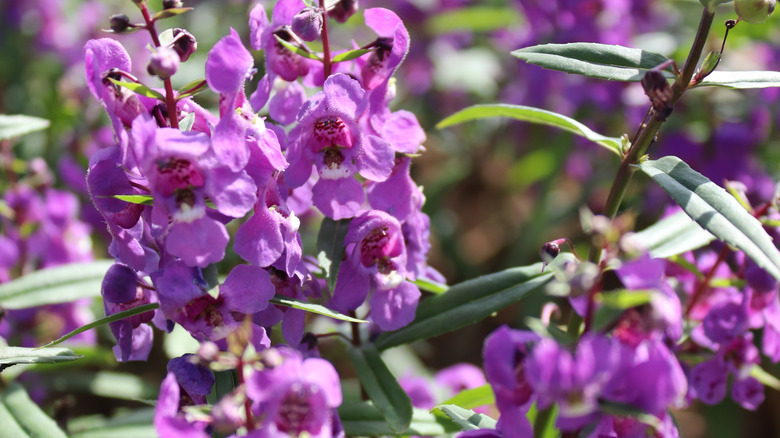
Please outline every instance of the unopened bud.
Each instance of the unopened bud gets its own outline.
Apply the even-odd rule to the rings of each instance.
[[[132,27],[129,18],[124,14],[115,14],[109,17],[109,22],[111,30],[116,33],[122,33]]]
[[[170,9],[179,8],[183,7],[183,4],[181,0],[163,0],[163,9]]]
[[[644,89],[645,93],[650,99],[653,108],[661,121],[665,120],[671,113],[673,109],[670,103],[672,96],[672,90],[666,78],[660,70],[652,69],[646,72],[641,82]]]
[[[164,80],[170,78],[177,71],[180,60],[178,53],[173,49],[169,47],[158,47],[151,57],[147,70],[150,75],[155,75]]]
[[[178,28],[172,30],[173,36],[172,48],[174,49],[179,56],[181,62],[185,62],[189,59],[190,55],[197,50],[197,42],[194,36],[186,30]]]
[[[309,7],[302,10],[293,17],[291,28],[292,26],[292,31],[305,41],[311,42],[317,39],[321,34],[323,23],[323,17],[321,11],[314,8]]]
[[[560,252],[560,248],[559,244],[555,241],[551,241],[544,244],[540,253],[541,259],[546,263],[548,263],[554,259],[558,256]]]
[[[772,14],[776,6],[776,0],[735,0],[734,4],[736,12],[740,19],[749,23],[757,24],[764,23],[768,17]]]
[[[197,352],[197,356],[202,360],[206,362],[211,362],[216,361],[218,357],[220,352],[219,347],[215,343],[207,341],[201,344]]]
[[[358,7],[358,0],[339,0],[334,4],[328,12],[328,16],[332,18],[341,23],[345,22],[357,11]]]

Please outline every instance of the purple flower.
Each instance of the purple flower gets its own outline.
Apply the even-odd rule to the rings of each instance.
[[[436,403],[430,386],[430,382],[424,378],[411,375],[410,375],[399,378],[398,382],[410,398],[413,406],[418,408],[429,409],[433,408]]]
[[[502,412],[513,412],[517,408],[521,408],[524,413],[533,401],[534,392],[527,378],[526,365],[526,359],[530,353],[530,344],[539,341],[539,336],[534,333],[509,329],[506,325],[496,330],[485,340],[483,354],[485,372],[488,380],[494,391],[498,409]]]
[[[534,348],[531,354],[525,361],[525,372],[528,382],[538,397],[540,409],[555,403],[559,405],[561,418],[574,418],[587,415],[597,410],[597,400],[612,376],[618,364],[619,351],[613,341],[600,335],[587,334],[580,339],[573,354],[551,339],[542,339]]]
[[[336,74],[326,79],[323,91],[313,96],[303,106],[298,116],[299,123],[290,134],[290,144],[287,157],[290,165],[285,174],[285,183],[293,188],[303,185],[310,177],[313,162],[320,178],[313,188],[314,204],[323,214],[334,219],[350,218],[357,212],[364,200],[363,188],[352,176],[356,173],[371,181],[383,181],[391,174],[394,154],[388,143],[379,137],[363,134],[356,120],[366,108],[365,94],[357,81],[343,74]]]
[[[386,213],[372,210],[363,212],[354,218],[350,224],[344,242],[348,259],[341,264],[331,306],[340,311],[354,310],[363,303],[370,290],[374,292],[370,304],[372,309],[371,318],[382,330],[393,330],[408,324],[413,319],[420,293],[418,288],[406,280],[406,253],[400,225],[396,219]]]
[[[110,315],[157,301],[149,290],[139,286],[137,273],[126,266],[114,263],[108,270],[102,282],[101,290],[106,315]],[[152,346],[152,329],[144,324],[152,320],[155,312],[145,312],[145,313],[110,323],[109,326],[114,336],[118,340],[114,350],[119,362],[139,360],[144,362],[147,358]]]
[[[292,31],[299,36],[302,40],[311,42],[317,39],[321,34],[323,23],[323,12],[317,8],[307,7],[299,12],[293,17],[292,24]]]
[[[745,409],[756,410],[764,400],[764,385],[756,379],[752,377],[747,377],[747,378],[736,380],[732,383],[731,393],[732,399]]]
[[[253,411],[258,418],[262,418],[262,436],[283,438],[291,435],[296,436],[306,433],[319,437],[331,437],[333,429],[333,418],[336,408],[342,403],[342,397],[339,376],[329,361],[318,358],[302,359],[299,352],[289,349],[277,349],[270,352],[279,352],[281,363],[272,368],[268,368],[252,373],[247,382],[247,396],[254,402]]]
[[[478,367],[469,363],[459,363],[443,369],[436,373],[435,380],[439,385],[449,388],[452,396],[466,389],[471,389],[487,384],[483,371]]]
[[[286,41],[290,41],[295,37],[290,27],[296,14],[305,9],[306,5],[300,0],[280,0],[274,7],[270,23],[263,6],[259,4],[252,9],[249,22],[251,45],[256,50],[265,50],[267,66],[268,71],[283,78],[287,81],[293,81],[299,77],[307,74],[309,70],[309,64],[306,59],[294,53],[282,45],[276,40],[275,35]]]
[[[696,395],[703,403],[710,405],[717,404],[725,398],[727,388],[728,368],[721,358],[717,357],[701,363],[695,366],[691,373],[690,380]]]
[[[194,362],[197,358],[192,354],[187,354],[171,359],[167,365],[167,371],[174,374],[179,385],[185,392],[188,398],[195,404],[206,404],[206,396],[210,394],[215,380],[214,376],[209,369]]]
[[[176,438],[208,438],[209,436],[204,430],[207,425],[205,422],[199,421],[189,418],[180,408],[186,405],[181,395],[181,388],[174,373],[169,371],[166,377],[161,384],[160,391],[155,409],[154,420],[155,430],[162,436]]]
[[[366,25],[375,31],[379,36],[376,45],[376,49],[371,54],[361,69],[363,85],[367,90],[371,90],[387,82],[395,70],[405,57],[409,49],[409,35],[400,18],[392,11],[382,8],[372,8],[364,11]]]

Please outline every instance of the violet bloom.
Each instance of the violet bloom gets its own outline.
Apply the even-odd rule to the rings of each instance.
[[[204,429],[208,426],[205,422],[196,420],[180,409],[189,405],[187,399],[181,395],[181,387],[174,372],[169,371],[166,377],[161,384],[160,391],[155,409],[154,418],[155,430],[162,436],[176,438],[208,438],[209,436]]]
[[[253,314],[253,321],[258,325],[264,327],[272,327],[281,322],[282,335],[287,343],[292,346],[300,345],[304,336],[305,320],[305,311],[284,306],[270,305],[264,309]],[[322,295],[318,281],[306,271],[302,263],[301,268],[290,277],[283,271],[271,267],[268,271],[276,294],[299,300],[306,301],[309,297],[306,292],[310,292],[311,296],[318,297]]]
[[[397,379],[400,385],[409,396],[414,407],[416,407],[429,410],[435,406],[435,399],[430,386],[430,382],[424,378],[412,375],[408,375]]]
[[[157,301],[148,289],[140,287],[138,281],[138,276],[135,271],[123,265],[114,264],[108,270],[102,282],[101,293],[103,297],[105,312],[107,316]],[[151,321],[155,312],[151,311],[110,323],[109,327],[117,341],[114,351],[117,360],[121,362],[138,360],[143,361],[147,360],[152,346],[152,329],[146,323]]]
[[[513,330],[506,326],[502,326],[496,330],[485,340],[483,354],[485,372],[495,394],[496,404],[503,417],[505,412],[513,412],[520,407],[522,411],[522,418],[534,399],[534,392],[527,378],[526,365],[526,359],[530,353],[530,344],[539,341],[539,336],[531,332]]]
[[[206,292],[206,285],[198,269],[185,266],[180,260],[169,263],[163,270],[152,273],[151,277],[157,290],[162,310],[166,317],[180,324],[197,340],[221,341],[241,324],[246,316],[266,308],[274,290],[267,272],[261,268],[247,265],[238,265],[230,272],[219,289],[219,295],[215,297]],[[259,350],[271,344],[261,327],[253,326],[253,342]]]
[[[278,355],[281,362],[275,367],[253,372],[247,382],[246,394],[253,402],[253,413],[262,420],[257,436],[277,438],[283,438],[305,434],[320,438],[328,438],[333,436],[335,409],[343,403],[339,377],[335,369],[328,361],[318,358],[303,359],[299,352],[284,347],[268,353]]]
[[[250,13],[249,25],[251,34],[250,38],[252,47],[256,50],[265,50],[267,67],[267,71],[279,76],[288,81],[294,81],[299,77],[307,74],[309,70],[309,61],[294,53],[282,45],[276,40],[276,36],[286,41],[294,41],[295,35],[290,27],[296,14],[307,8],[302,0],[280,0],[275,5],[272,14],[272,18],[270,22],[262,3],[255,6]]]
[[[561,417],[565,419],[582,417],[597,411],[599,398],[611,378],[618,364],[619,352],[614,341],[600,335],[587,334],[580,339],[574,354],[550,339],[542,339],[534,348],[531,354],[525,361],[525,374],[530,385],[538,397],[539,408],[543,409],[556,402],[559,406]]]
[[[344,242],[348,259],[341,264],[331,306],[335,309],[344,312],[355,309],[363,303],[370,290],[374,293],[370,301],[371,311],[371,319],[383,330],[394,330],[404,326],[413,320],[420,294],[418,287],[407,280],[406,263],[406,252],[400,225],[396,219],[386,213],[372,210],[363,212],[351,221]]]
[[[365,89],[370,90],[386,83],[403,60],[409,49],[409,35],[400,18],[393,12],[384,8],[372,8],[364,11],[366,25],[376,32],[380,36],[375,44],[377,48],[371,53],[361,70],[362,81]]]
[[[290,164],[285,174],[285,181],[289,187],[294,188],[303,185],[310,177],[313,162],[320,178],[313,188],[313,203],[323,214],[334,219],[350,218],[358,211],[364,200],[363,186],[353,177],[356,173],[370,181],[383,181],[391,174],[394,154],[389,144],[379,137],[362,133],[356,121],[366,108],[365,94],[358,82],[344,74],[336,74],[329,77],[325,82],[323,91],[313,96],[302,108],[298,116],[298,124],[290,134],[290,144],[287,156]]]

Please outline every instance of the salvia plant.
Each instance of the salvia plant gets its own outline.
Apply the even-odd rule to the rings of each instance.
[[[780,72],[725,68],[746,57],[730,41],[757,34],[775,9],[775,0],[705,0],[684,2],[638,1],[527,1],[487,6],[458,1],[283,0],[246,5],[238,30],[225,26],[211,42],[199,41],[199,25],[162,28],[198,11],[177,0],[120,2],[120,14],[91,4],[77,15],[86,24],[100,14],[101,34],[70,30],[60,2],[11,2],[4,9],[5,38],[30,26],[30,10],[39,22],[37,49],[56,58],[76,80],[60,104],[73,108],[71,120],[77,130],[52,141],[87,141],[88,147],[71,149],[53,172],[46,160],[19,152],[17,137],[54,127],[48,120],[24,115],[0,115],[0,231],[0,435],[11,437],[110,436],[211,437],[362,436],[561,437],[618,438],[720,436],[713,425],[704,436],[689,424],[692,413],[725,403],[756,411],[780,385],[772,366],[780,360],[780,250],[780,210],[771,153],[757,151],[755,145],[777,146],[770,136]],[[435,259],[456,246],[440,242],[443,232],[441,188],[430,208],[412,170],[450,166],[435,151],[470,139],[503,144],[507,137],[532,146],[512,188],[518,210],[545,211],[571,188],[552,193],[556,177],[589,189],[561,215],[576,217],[580,230],[532,219],[527,224],[536,236],[516,241],[505,236],[483,244],[529,255],[536,262],[479,276],[436,269]],[[699,15],[696,33],[671,56],[631,47],[635,37],[690,19],[677,8]],[[436,344],[439,351],[481,352],[481,356],[445,363],[433,374],[420,360]],[[749,125],[719,121],[714,103],[755,111]],[[464,188],[457,195],[478,218],[489,205]],[[501,54],[488,57],[470,46],[487,35]],[[107,406],[81,401],[83,390],[125,404]],[[496,131],[494,117],[527,122]],[[596,194],[594,172],[612,183]],[[777,47],[765,45],[766,64],[779,57]],[[546,177],[547,193],[536,196],[533,187]],[[470,107],[469,92],[491,97]],[[203,3],[212,12],[237,5]],[[562,150],[554,130],[567,132]],[[98,344],[113,337],[109,355]]]

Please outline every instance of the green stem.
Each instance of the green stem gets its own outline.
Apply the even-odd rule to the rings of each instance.
[[[621,162],[618,172],[613,183],[602,213],[611,219],[615,217],[617,213],[627,188],[635,169],[634,165],[638,163],[640,158],[645,155],[648,149],[653,142],[657,133],[665,121],[657,114],[653,114],[647,124],[641,131],[635,142],[631,145]],[[693,45],[680,75],[672,86],[672,96],[669,103],[673,106],[689,87],[697,65],[700,59],[714,19],[714,12],[705,7],[702,15]],[[600,261],[602,249],[596,243],[595,238],[589,254],[589,261],[596,262]]]

